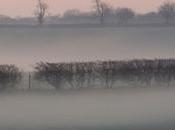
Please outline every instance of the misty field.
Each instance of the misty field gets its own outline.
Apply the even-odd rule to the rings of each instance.
[[[25,130],[23,129],[32,130],[89,130],[155,130],[167,130],[175,128],[174,122],[175,118],[175,105],[174,101],[175,95],[175,89],[164,89],[160,90],[154,89],[142,89],[138,90],[134,90],[115,90],[87,91],[83,91],[55,92],[51,91],[35,92],[2,93],[0,96],[0,129],[5,130]]]
[[[39,61],[58,62],[80,61],[109,60],[129,59],[140,58],[171,58],[175,57],[175,43],[174,45],[175,37],[174,38],[175,31],[175,27],[146,27],[121,27],[114,28],[106,27],[102,28],[74,27],[46,27],[42,28],[34,27],[0,27],[0,54],[1,64],[6,63],[13,64],[17,65],[25,70],[31,70],[34,64]]]

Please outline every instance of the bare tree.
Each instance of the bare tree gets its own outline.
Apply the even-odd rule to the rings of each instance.
[[[45,16],[46,16],[48,8],[48,4],[44,1],[42,0],[38,0],[38,5],[37,3],[35,14],[37,18],[39,25],[43,25]]]
[[[132,9],[128,8],[118,8],[115,13],[118,20],[119,24],[127,24],[129,20],[135,17],[135,13]]]
[[[116,63],[118,62],[109,61],[105,61],[107,62],[101,62],[98,68],[96,69],[98,69],[98,73],[101,84],[103,86],[106,88],[112,88],[115,83],[117,79],[116,76],[117,78],[117,72],[116,74],[117,70],[117,65]]]
[[[64,64],[60,63],[60,64],[51,63],[47,63],[41,62],[42,63],[37,63],[37,64],[35,68],[36,72],[35,70],[34,78],[41,81],[46,81],[58,90],[61,88],[61,85],[63,81],[63,77],[65,72],[64,72],[63,68]]]
[[[168,24],[169,24],[172,19],[174,18],[175,14],[175,3],[173,2],[172,2],[166,1],[168,2],[164,2],[159,8],[159,13],[165,20],[167,25]]]
[[[104,2],[103,2],[100,0],[94,0],[95,6],[94,7],[96,15],[99,17],[101,25],[102,24],[104,24],[105,13],[106,15],[108,11],[109,13],[109,8],[110,8],[108,4]]]
[[[21,73],[18,68],[14,65],[0,65],[0,89],[1,91],[6,89],[8,88],[12,88],[21,81],[22,77],[20,76],[22,76]]]

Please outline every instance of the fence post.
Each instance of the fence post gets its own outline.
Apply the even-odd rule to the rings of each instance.
[[[31,89],[31,74],[29,72],[29,89]]]

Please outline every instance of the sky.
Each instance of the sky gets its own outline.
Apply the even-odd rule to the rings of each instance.
[[[13,17],[24,16],[30,16],[34,15],[34,8],[36,4],[37,0],[0,0],[0,14],[8,15]],[[84,11],[90,10],[92,7],[93,6],[92,3],[93,0],[44,0],[48,2],[49,6],[49,13],[52,14],[58,14],[63,12],[68,9],[78,8]],[[131,8],[138,12],[144,13],[147,12],[151,11],[155,11],[160,4],[166,0],[104,0],[109,3],[115,7],[121,7],[126,6]],[[175,1],[175,0],[171,0],[174,1]]]

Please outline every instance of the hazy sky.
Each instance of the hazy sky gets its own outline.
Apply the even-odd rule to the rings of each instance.
[[[0,14],[3,14],[13,16],[23,16],[27,15],[28,16],[33,15],[34,6],[36,5],[36,1],[38,0],[0,0]],[[78,8],[85,11],[91,8],[92,6],[92,0],[46,0],[49,4],[50,10],[49,12],[53,14],[57,14],[62,12],[66,9],[73,8]],[[107,1],[112,5],[116,7],[121,6],[127,6],[132,8],[136,10],[136,11],[145,12],[153,10],[157,10],[155,9],[165,0],[105,0]]]

